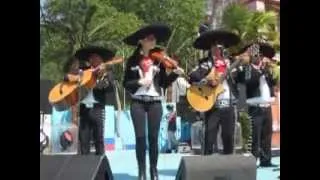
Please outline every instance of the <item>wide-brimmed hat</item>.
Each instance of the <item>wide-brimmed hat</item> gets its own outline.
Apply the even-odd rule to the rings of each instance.
[[[272,59],[275,55],[275,50],[271,45],[267,43],[260,42],[256,44],[260,45],[259,46],[259,50],[262,55],[268,58]],[[247,45],[246,46],[236,53],[233,55],[238,55],[243,53],[250,47],[255,43],[251,43]]]
[[[208,31],[201,34],[195,41],[193,45],[195,49],[207,50],[211,48],[212,44],[218,44],[222,45],[226,48],[233,46],[239,43],[240,42],[240,38],[235,34],[234,33],[222,30],[211,30],[213,31]]]
[[[105,61],[109,60],[115,56],[115,52],[106,48],[99,46],[89,46],[82,48],[76,51],[75,56],[77,58],[82,61],[88,61],[90,56],[94,54],[98,55]]]
[[[161,24],[151,24],[153,25],[149,25],[142,28],[130,35],[123,40],[126,44],[134,46],[137,46],[139,41],[139,40],[143,39],[147,36],[150,35],[154,35],[158,43],[159,42],[163,42],[167,40],[170,36],[171,35],[171,31],[169,27],[167,25]]]

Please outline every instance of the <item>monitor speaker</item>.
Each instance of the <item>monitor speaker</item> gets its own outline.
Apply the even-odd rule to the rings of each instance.
[[[87,156],[79,155],[41,155],[40,158],[40,180],[69,180],[73,179],[82,180],[113,180],[112,172],[111,171],[108,160],[106,156],[86,155]]]
[[[256,180],[256,160],[254,156],[250,155],[247,156],[243,155],[212,155],[208,156],[187,156],[182,158],[176,177],[176,180],[236,180]]]

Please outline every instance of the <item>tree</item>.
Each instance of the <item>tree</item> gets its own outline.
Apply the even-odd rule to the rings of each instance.
[[[41,58],[44,66],[47,62],[51,64],[57,63],[56,67],[60,70],[54,72],[62,75],[61,69],[62,65],[68,57],[72,56],[76,50],[89,44],[99,44],[114,49],[120,49],[124,46],[121,40],[125,35],[137,28],[142,24],[142,21],[137,18],[134,14],[118,12],[115,8],[109,5],[108,1],[90,0],[92,1],[80,0],[68,0],[64,1],[48,0],[42,9],[41,26],[43,30],[42,34],[45,44],[41,50]],[[120,78],[121,74],[117,73],[116,76]],[[59,80],[58,75],[56,79],[52,80]],[[43,75],[46,76],[45,72]]]
[[[251,11],[244,6],[239,4],[233,3],[226,7],[224,11],[223,18],[223,24],[224,28],[233,32],[239,35],[242,40],[240,44],[235,49],[243,46],[258,39],[263,39],[267,40],[270,44],[274,45],[276,49],[280,49],[280,34],[276,30],[277,20],[277,16],[275,12],[269,11],[267,12]]]
[[[203,16],[204,1],[194,0],[114,0],[109,2],[120,11],[123,12],[130,12],[135,14],[147,24],[155,23],[156,22],[165,23],[170,26],[172,30],[172,34],[167,44],[163,44],[167,51],[170,55],[175,54],[180,58],[181,66],[185,67],[186,63],[194,59],[195,59],[195,50],[192,46],[192,44],[195,39],[197,35],[198,29],[200,22]]]

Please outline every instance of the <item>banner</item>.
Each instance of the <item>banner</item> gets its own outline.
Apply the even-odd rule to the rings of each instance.
[[[273,128],[272,143],[272,147],[276,148],[280,148],[280,93],[277,93],[276,96],[276,103],[272,105],[272,112]]]

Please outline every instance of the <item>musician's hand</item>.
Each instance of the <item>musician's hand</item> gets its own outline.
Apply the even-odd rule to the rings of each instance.
[[[184,70],[182,68],[178,67],[172,71],[174,72],[174,73],[178,75],[180,75],[184,74]]]
[[[69,74],[68,76],[67,74],[68,81],[71,82],[79,82],[80,80],[80,76],[78,75],[73,75]]]
[[[211,80],[207,82],[209,83],[208,84],[212,86],[213,86],[213,87],[218,85],[218,81],[216,80]]]
[[[106,72],[107,70],[107,66],[106,66],[103,64],[99,66],[98,74],[100,75]]]
[[[139,80],[138,83],[143,86],[147,86],[147,87],[151,85],[152,81],[152,80],[144,78],[143,78]]]

